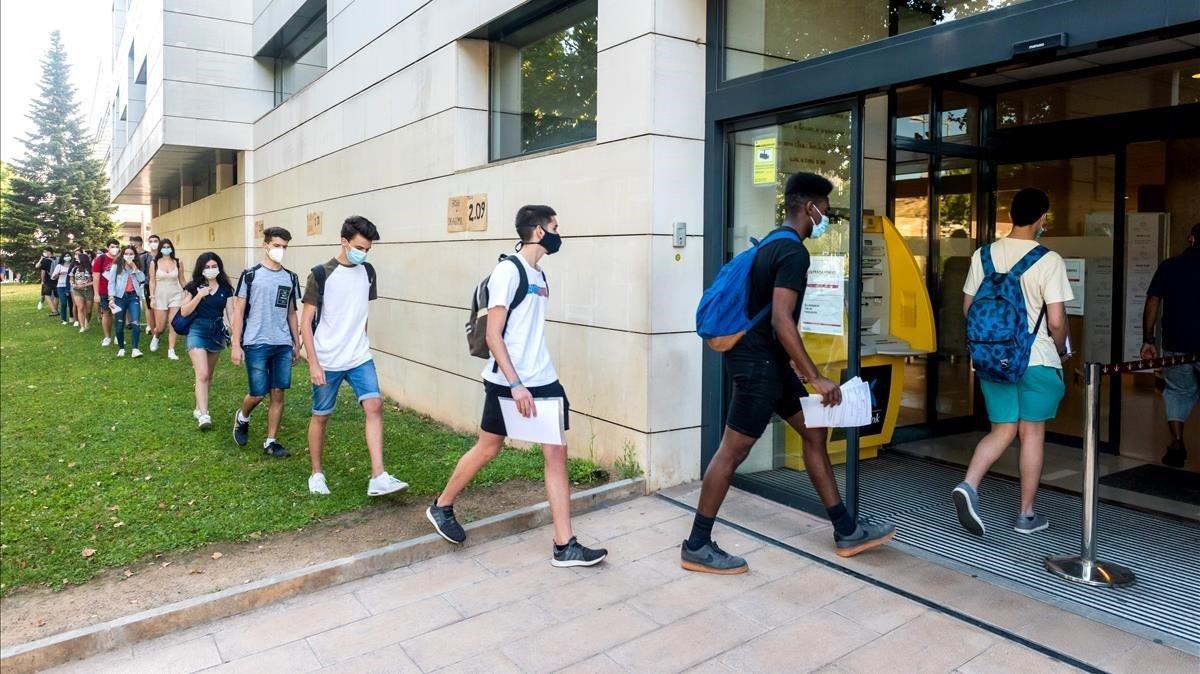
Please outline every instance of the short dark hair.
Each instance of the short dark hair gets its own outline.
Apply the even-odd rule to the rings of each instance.
[[[1035,188],[1023,188],[1014,195],[1010,209],[1010,218],[1014,226],[1031,226],[1050,210],[1050,201],[1045,192]]]
[[[286,242],[290,242],[291,238],[292,238],[290,233],[287,229],[280,227],[272,227],[264,229],[263,233],[263,243],[269,243],[272,238],[279,238]],[[343,237],[345,233],[345,229],[343,227]]]
[[[515,220],[515,225],[518,235],[522,241],[529,241],[532,237],[533,230],[539,227],[543,227],[551,221],[557,214],[553,208],[545,205],[525,205],[518,209]]]
[[[380,239],[378,231],[375,225],[371,221],[361,216],[353,215],[345,219],[342,226],[340,236],[348,241],[353,239],[357,235],[361,235],[371,241],[376,241]]]
[[[114,238],[110,238],[106,243],[105,248],[115,245],[120,246],[120,242],[116,239]]]
[[[53,249],[49,246],[45,246],[44,248],[43,246],[42,252],[49,252],[53,253]]]
[[[788,215],[792,215],[802,208],[806,203],[823,199],[827,200],[833,189],[833,184],[823,176],[809,172],[798,172],[790,175],[785,184],[784,194],[785,198],[785,208]]]
[[[144,243],[143,237],[136,235],[129,237],[130,244],[139,243]]]
[[[157,239],[161,240],[161,238],[156,234],[151,234],[146,238],[149,239]]]

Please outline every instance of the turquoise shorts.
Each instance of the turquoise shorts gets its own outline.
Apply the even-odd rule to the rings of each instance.
[[[1017,384],[980,381],[990,423],[1042,422],[1054,418],[1065,391],[1062,369],[1045,366],[1030,366]]]

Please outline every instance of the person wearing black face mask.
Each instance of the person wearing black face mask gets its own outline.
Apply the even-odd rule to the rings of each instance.
[[[444,490],[425,513],[439,535],[454,544],[462,544],[467,537],[452,508],[455,499],[482,468],[498,455],[507,435],[500,399],[512,400],[523,417],[537,416],[535,399],[555,398],[562,399],[564,430],[569,429],[569,402],[552,363],[545,340],[545,318],[550,296],[546,276],[539,265],[545,255],[555,254],[561,247],[556,211],[548,206],[528,205],[518,210],[515,226],[520,237],[517,254],[501,260],[489,277],[486,338],[491,355],[483,371],[485,399],[477,444],[460,459]],[[557,567],[592,566],[605,560],[607,550],[582,547],[573,534],[570,516],[570,494],[565,445],[543,444],[545,485],[554,528],[551,564]]]

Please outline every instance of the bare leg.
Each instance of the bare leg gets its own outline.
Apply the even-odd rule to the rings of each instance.
[[[726,427],[718,450],[710,462],[705,473],[697,509],[698,513],[706,517],[715,518],[731,484],[732,475],[747,457],[757,439]]]
[[[167,323],[168,341],[169,349],[173,350],[175,349],[177,336],[173,329],[169,329],[170,323],[178,313],[179,308],[175,307],[169,309],[169,318]]]
[[[113,317],[106,307],[101,307],[100,312],[100,316],[103,334],[106,339],[111,339],[112,335]]]
[[[1168,426],[1171,437],[1171,443],[1173,447],[1184,448],[1184,422],[1178,421],[1168,421]]]
[[[1020,421],[1018,426],[1020,439],[1019,469],[1020,473],[1021,503],[1021,514],[1030,514],[1034,512],[1034,505],[1041,477],[1044,457],[1044,445],[1045,423]]]
[[[480,470],[499,454],[505,437],[481,431],[476,444],[460,458],[444,489],[436,500],[436,504],[443,507],[453,504],[455,499],[466,487]]]
[[[312,415],[310,421],[307,434],[310,454],[311,469],[313,474],[322,473],[322,459],[323,447],[325,440],[327,423],[329,419],[329,415]]]
[[[264,398],[261,396],[256,396],[246,395],[240,407],[242,416],[249,419],[251,413]],[[268,437],[274,437],[269,432]]]
[[[806,471],[825,508],[831,508],[842,502],[839,490],[826,447],[827,428],[810,428],[805,425],[803,412],[798,412],[786,421],[800,436],[802,441],[803,457]]]
[[[966,474],[965,481],[977,490],[981,481],[993,465],[1003,454],[1017,436],[1018,425],[1014,423],[994,423],[991,430],[977,445]]]
[[[202,349],[192,349],[187,352],[192,363],[195,374],[195,382],[194,386],[196,403],[196,409],[204,413],[208,413],[208,391],[211,380],[211,371],[207,352]]]
[[[371,463],[371,478],[377,477],[384,472],[383,457],[382,458],[383,446],[382,401],[379,397],[361,401],[366,420],[365,427],[365,436]]]
[[[270,403],[268,412],[267,435],[268,438],[277,438],[284,409],[284,389],[270,389]]]
[[[573,536],[571,523],[569,479],[567,469],[567,447],[562,445],[543,445],[542,449],[544,457],[544,476],[547,498],[550,508],[555,535],[555,544],[566,545]]]

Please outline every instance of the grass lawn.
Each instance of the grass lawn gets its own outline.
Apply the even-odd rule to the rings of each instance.
[[[201,434],[193,422],[193,375],[181,340],[177,348],[181,361],[167,361],[164,346],[152,355],[144,338],[142,359],[115,359],[116,346],[101,349],[99,321],[84,335],[36,310],[36,286],[0,287],[0,592],[6,595],[24,584],[43,584],[53,587],[83,582],[105,567],[123,565],[151,553],[182,550],[217,541],[246,539],[250,534],[298,528],[314,520],[343,511],[427,497],[439,491],[459,457],[473,444],[473,436],[457,434],[432,420],[389,404],[385,409],[385,467],[412,486],[405,495],[369,499],[365,493],[370,468],[362,433],[362,414],[349,391],[343,391],[330,423],[324,468],[334,495],[321,498],[308,493],[307,423],[312,399],[305,365],[297,364],[279,439],[293,454],[285,460],[272,459],[258,451],[265,428],[265,404],[254,412],[250,445],[238,448],[230,436],[231,417],[246,388],[244,369],[230,365],[227,350],[217,368],[211,391],[214,430]],[[541,452],[507,450],[478,476],[475,484],[494,484],[516,478],[541,480]],[[594,464],[571,458],[571,478],[579,483],[595,479]]]

